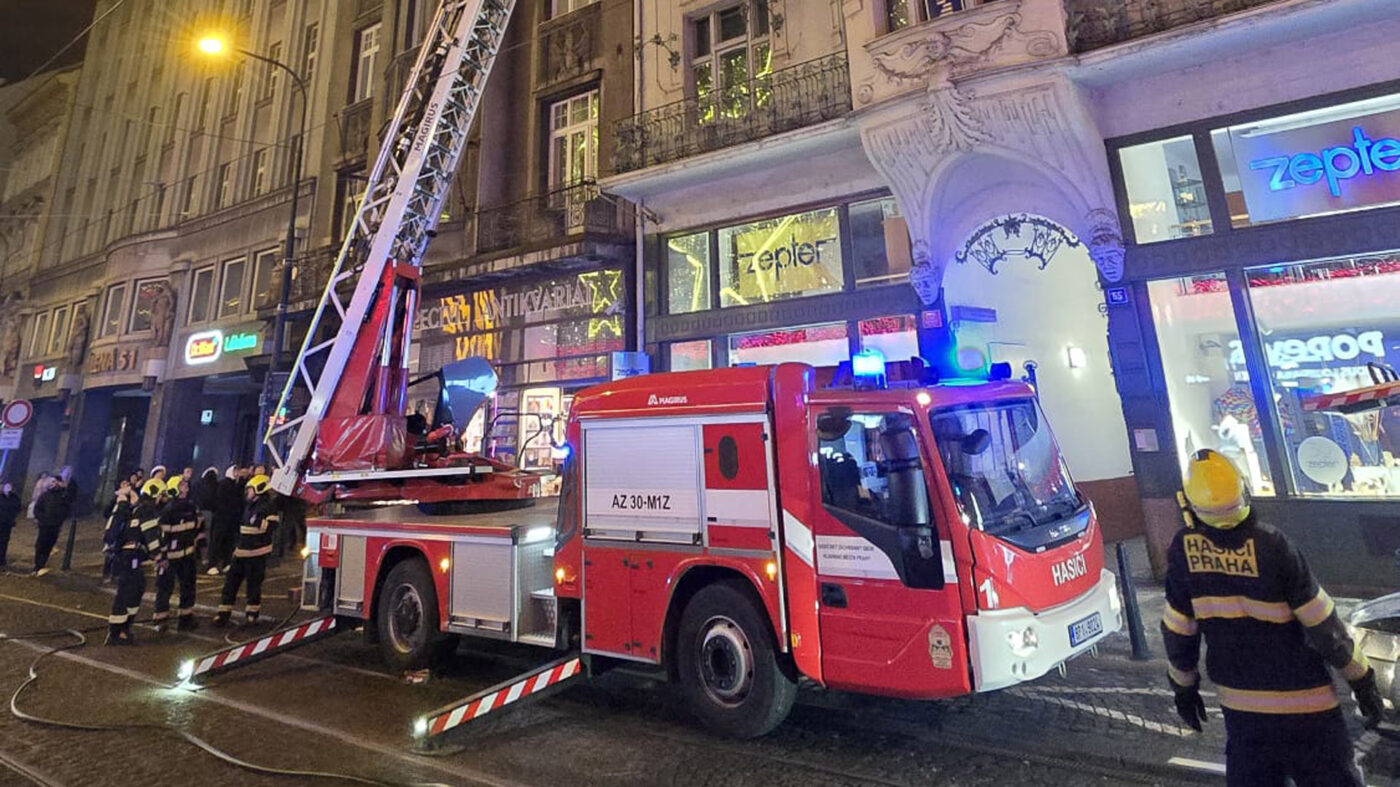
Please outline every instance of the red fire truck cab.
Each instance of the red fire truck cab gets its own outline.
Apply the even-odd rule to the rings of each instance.
[[[648,375],[598,386],[577,395],[570,416],[561,496],[527,509],[454,517],[428,517],[406,504],[311,520],[305,598],[362,622],[395,668],[423,667],[450,651],[458,634],[489,637],[664,667],[704,724],[729,735],[759,736],[781,723],[794,701],[799,677],[835,689],[928,700],[1002,688],[1045,674],[1122,626],[1121,605],[1092,508],[1074,486],[1031,387],[1011,381],[895,389],[818,389],[811,366],[785,365]]]

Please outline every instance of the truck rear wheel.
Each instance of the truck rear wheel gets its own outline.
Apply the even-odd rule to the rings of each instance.
[[[456,650],[457,636],[442,632],[439,627],[439,609],[435,586],[427,566],[420,558],[399,562],[391,569],[380,590],[376,606],[376,625],[381,653],[387,665],[397,671],[413,670],[437,667]]]
[[[768,619],[742,585],[736,582],[723,582],[703,588],[690,600],[681,616],[676,646],[677,671],[680,689],[693,713],[711,730],[735,738],[753,738],[772,732],[787,716],[795,700],[798,685],[790,669],[780,659]]]

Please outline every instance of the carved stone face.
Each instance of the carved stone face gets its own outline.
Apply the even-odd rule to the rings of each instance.
[[[1124,269],[1125,253],[1122,246],[1118,244],[1109,244],[1092,247],[1089,252],[1104,279],[1110,283],[1116,283],[1122,280]]]

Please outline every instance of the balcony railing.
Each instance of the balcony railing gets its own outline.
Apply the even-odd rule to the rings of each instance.
[[[616,139],[615,170],[620,173],[666,163],[838,118],[852,110],[847,56],[842,52],[777,71],[734,86],[712,90],[704,96],[689,98],[618,121],[614,126]]]
[[[1281,0],[1065,0],[1068,17],[1068,33],[1071,49],[1077,52],[1085,52],[1190,24],[1273,3]]]
[[[319,298],[328,281],[338,248],[327,246],[305,252],[293,260],[293,273],[289,290],[288,302],[292,304]],[[280,259],[274,266],[271,278],[272,285],[267,291],[256,293],[254,299],[254,307],[260,310],[276,308],[279,299],[283,264]]]
[[[551,84],[579,76],[584,73],[598,56],[602,20],[601,3],[592,3],[575,11],[544,22],[540,25],[539,44],[540,84]]]
[[[601,195],[595,184],[585,183],[498,206],[482,208],[475,216],[477,231],[477,250],[479,254],[491,254],[513,249],[555,245],[590,236],[604,239],[627,240],[633,238],[635,217],[633,204],[619,198]]]

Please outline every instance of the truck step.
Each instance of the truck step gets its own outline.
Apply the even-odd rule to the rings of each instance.
[[[337,622],[335,616],[326,616],[278,630],[251,641],[227,647],[181,663],[178,677],[183,682],[193,681],[197,678],[228,671],[328,637],[344,630]]]
[[[577,679],[587,677],[588,671],[581,655],[575,652],[536,668],[519,676],[439,708],[421,717],[415,724],[415,735],[425,743],[470,721],[481,718],[507,707],[517,707],[532,699],[538,699],[556,692]]]

